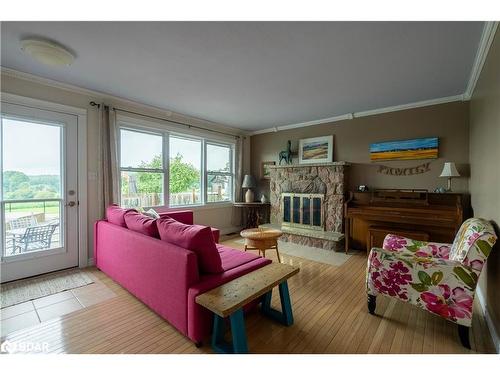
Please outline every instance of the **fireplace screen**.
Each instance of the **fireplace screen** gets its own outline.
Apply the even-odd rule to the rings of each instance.
[[[282,193],[281,201],[282,221],[282,226],[309,228],[309,229],[324,230],[323,219],[324,219],[323,206],[324,195],[322,194]]]

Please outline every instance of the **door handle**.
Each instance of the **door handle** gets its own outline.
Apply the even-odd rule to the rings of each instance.
[[[76,204],[76,202],[74,201],[70,201],[64,206],[74,207]]]

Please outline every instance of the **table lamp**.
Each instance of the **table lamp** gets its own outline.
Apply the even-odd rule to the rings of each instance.
[[[460,175],[457,170],[454,162],[445,162],[443,168],[442,173],[441,171],[440,177],[447,177],[448,179],[448,184],[447,191],[451,193],[451,181],[453,177],[460,177]]]
[[[256,182],[255,178],[251,175],[245,175],[244,178],[242,185],[242,188],[244,188],[248,189],[245,195],[245,201],[246,203],[250,203],[254,201],[254,192],[251,190],[256,187]]]

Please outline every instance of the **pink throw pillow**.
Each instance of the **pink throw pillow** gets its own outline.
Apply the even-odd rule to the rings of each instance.
[[[129,211],[124,215],[124,219],[126,223],[128,229],[151,237],[160,238],[156,224],[156,220],[150,217],[134,211]]]
[[[108,221],[109,222],[113,224],[118,225],[123,227],[127,227],[124,217],[126,213],[131,211],[136,212],[136,210],[132,209],[126,209],[122,208],[115,204],[108,207],[107,206],[106,213],[106,217]]]
[[[165,241],[195,252],[197,255],[199,266],[201,271],[207,273],[219,273],[223,272],[221,259],[212,235],[210,227],[198,225],[189,225],[181,223],[169,217],[163,217],[156,220],[157,227],[159,232],[160,238]]]

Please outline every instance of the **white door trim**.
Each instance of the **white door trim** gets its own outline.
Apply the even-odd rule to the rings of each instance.
[[[77,148],[78,164],[78,200],[79,204],[78,217],[78,228],[79,232],[78,247],[79,267],[81,268],[89,266],[88,251],[88,232],[87,191],[87,109],[65,105],[37,99],[1,92],[0,95],[1,102],[20,105],[38,109],[54,111],[76,116],[78,127],[78,144]]]

